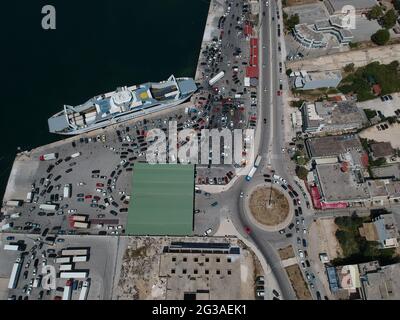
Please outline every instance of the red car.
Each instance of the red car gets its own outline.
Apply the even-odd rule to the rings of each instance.
[[[96,183],[96,187],[104,187],[104,184],[102,183]]]
[[[101,200],[100,199],[100,198],[101,197],[97,196],[92,197],[97,201]]]
[[[85,199],[91,199],[92,197],[92,195],[87,195],[86,194]]]
[[[278,97],[279,95],[280,97],[281,93],[278,89],[277,94]]]
[[[251,229],[250,228],[246,226],[245,228],[245,232],[248,234],[252,233],[251,232]]]

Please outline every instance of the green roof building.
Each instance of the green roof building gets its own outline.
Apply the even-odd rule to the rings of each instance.
[[[194,185],[194,165],[164,164],[135,163],[132,178],[132,189],[126,230],[126,234],[133,235],[191,235],[193,230]]]

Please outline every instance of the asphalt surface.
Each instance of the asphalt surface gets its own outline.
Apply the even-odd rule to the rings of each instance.
[[[289,160],[284,152],[286,148],[283,136],[283,105],[282,96],[277,94],[281,84],[285,87],[281,81],[284,75],[280,72],[279,63],[283,61],[279,46],[283,40],[278,35],[278,24],[283,34],[282,13],[280,9],[279,18],[277,12],[278,8],[275,1],[269,1],[269,7],[263,0],[261,9],[265,15],[261,11],[260,37],[259,41],[260,73],[258,93],[259,101],[258,129],[261,133],[257,140],[255,148],[262,157],[262,161],[252,179],[248,183],[243,176],[239,178],[229,190],[219,195],[221,202],[221,207],[228,208],[231,220],[239,232],[253,242],[264,256],[280,288],[273,288],[266,286],[268,290],[276,290],[280,292],[283,299],[296,299],[296,296],[278,255],[277,249],[292,244],[299,262],[304,259],[300,259],[298,249],[304,247],[297,245],[297,236],[307,239],[307,234],[303,233],[303,227],[290,238],[278,232],[267,232],[259,228],[251,222],[243,207],[240,195],[242,191],[247,196],[246,191],[265,182],[263,174],[268,173],[272,174],[272,170],[294,188],[300,196],[301,205],[305,220],[305,229],[312,221],[311,214],[305,205],[305,200],[299,187],[295,184],[287,164]],[[323,296],[324,292],[321,284],[316,279],[312,282],[315,289],[311,290],[313,298],[317,297],[314,291],[319,290]],[[303,270],[313,274],[312,267]]]

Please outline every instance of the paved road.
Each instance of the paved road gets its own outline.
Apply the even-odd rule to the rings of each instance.
[[[299,260],[297,248],[296,233],[291,239],[276,232],[267,232],[259,228],[250,221],[241,201],[240,192],[244,192],[264,182],[263,174],[272,170],[289,182],[299,195],[303,194],[295,183],[288,167],[289,158],[281,151],[285,146],[283,135],[283,100],[277,93],[283,76],[279,71],[279,62],[282,62],[282,55],[278,48],[280,40],[277,29],[279,23],[282,33],[283,23],[281,22],[282,14],[280,9],[280,20],[277,19],[277,5],[275,1],[269,1],[269,6],[262,0],[261,4],[261,16],[259,47],[260,52],[259,103],[258,124],[255,145],[256,152],[262,156],[262,161],[252,180],[248,182],[241,176],[229,190],[219,195],[223,206],[228,207],[231,220],[239,232],[253,242],[264,256],[271,269],[279,288],[274,288],[266,286],[268,291],[274,289],[281,292],[283,299],[296,299],[295,294],[277,253],[277,248],[292,244]],[[306,207],[304,197],[300,196],[305,219],[305,228],[312,222],[311,213]],[[322,285],[316,280],[314,286],[323,295]],[[246,226],[251,228],[250,235],[245,232]],[[301,237],[306,238],[308,234],[301,233]],[[312,294],[315,299],[315,291],[312,290]],[[266,15],[262,14],[264,10]]]

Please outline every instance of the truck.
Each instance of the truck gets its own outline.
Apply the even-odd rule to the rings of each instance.
[[[84,281],[82,287],[79,297],[79,300],[86,300],[87,298],[90,285],[90,282],[88,281]]]
[[[4,246],[4,250],[14,251],[18,251],[20,247],[18,244],[5,244]]]
[[[40,204],[39,209],[45,211],[54,211],[58,210],[58,204]]]
[[[59,268],[60,271],[71,271],[73,267],[73,265],[71,264],[61,264]]]
[[[209,80],[209,85],[212,86],[218,81],[223,78],[225,73],[224,71],[220,71],[219,73],[214,76],[214,77]]]
[[[63,197],[66,198],[70,198],[71,196],[71,190],[72,192],[71,188],[72,190],[71,184],[65,184],[63,192]]]
[[[73,221],[86,222],[87,220],[87,216],[83,215],[74,215],[70,216],[70,219]]]
[[[69,249],[63,249],[61,252],[61,256],[76,256],[87,255],[89,251],[88,249],[77,249],[71,248]]]
[[[9,200],[6,202],[6,206],[13,207],[18,207],[22,206],[23,202],[22,200]]]
[[[74,221],[73,223],[73,227],[76,228],[83,229],[87,229],[89,228],[89,224],[88,222],[84,222]]]
[[[40,287],[42,279],[42,275],[37,276],[34,280],[33,285],[34,288]]]
[[[71,257],[60,257],[56,258],[56,263],[70,263],[71,261]]]
[[[1,226],[1,231],[4,231],[13,227],[13,223],[11,222],[6,224],[5,224]]]
[[[28,192],[27,194],[26,201],[27,203],[31,203],[33,199],[33,193],[32,192]]]
[[[17,285],[20,274],[22,262],[21,264],[21,258],[17,258],[16,261],[13,266],[9,282],[8,287],[8,289],[15,289]]]
[[[70,300],[71,298],[72,290],[71,285],[66,285],[64,288],[62,300]]]
[[[58,153],[50,153],[42,155],[39,157],[40,161],[44,161],[55,160],[58,158]]]
[[[250,181],[252,178],[257,169],[257,168],[253,166],[249,173],[248,174],[245,179],[247,180],[245,181]]]
[[[60,272],[60,278],[63,279],[69,279],[73,278],[76,279],[80,279],[87,278],[88,274],[88,272],[86,271],[62,271],[64,272]]]
[[[69,157],[74,158],[79,157],[81,154],[81,152],[77,152],[73,154]]]
[[[20,217],[21,215],[21,213],[19,212],[15,213],[14,213],[9,216],[13,219],[16,219]]]

